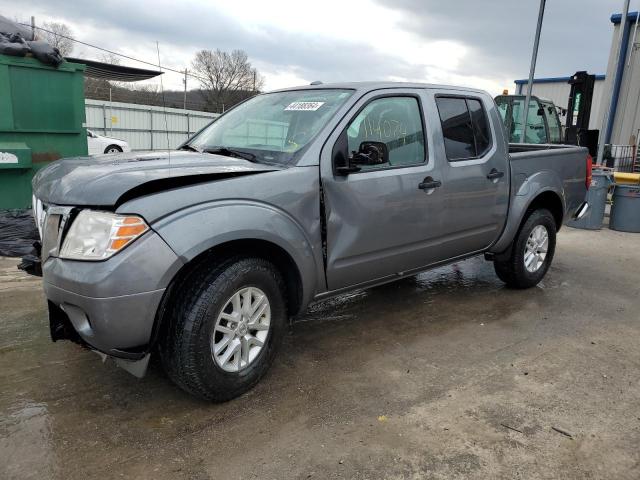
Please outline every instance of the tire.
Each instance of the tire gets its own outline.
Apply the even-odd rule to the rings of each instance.
[[[547,209],[540,209],[531,212],[521,227],[513,242],[510,254],[507,258],[494,260],[494,268],[497,276],[511,288],[524,289],[537,285],[545,275],[553,259],[556,242],[556,224],[553,215]],[[546,231],[547,238],[546,247],[542,244],[538,246],[538,241],[544,237],[539,233]],[[542,261],[539,256],[531,256],[528,252],[539,251],[546,254]],[[528,251],[528,243],[532,235],[533,240]],[[530,262],[528,268],[526,262]],[[546,248],[546,252],[541,251]]]
[[[109,146],[105,148],[104,152],[105,154],[120,153],[123,151],[121,147],[117,145],[113,144],[114,145],[109,145]]]
[[[285,285],[281,274],[271,262],[260,258],[235,257],[218,264],[204,262],[188,275],[176,288],[167,308],[162,335],[159,344],[159,352],[164,370],[176,384],[188,393],[210,401],[221,402],[234,398],[251,389],[267,371],[272,362],[285,334],[288,316],[285,298]],[[262,335],[263,343],[256,354],[257,344],[248,343],[247,338],[258,338],[264,330],[264,324],[259,331],[245,326],[243,332],[241,321],[231,322],[224,320],[236,314],[235,305],[232,301],[238,292],[245,292],[239,297],[244,309],[246,298],[250,298],[249,304],[257,305],[261,293],[266,297],[268,307],[264,309],[260,322],[267,322],[266,338]],[[238,341],[241,345],[239,353],[230,355],[232,346],[237,347]],[[218,350],[228,336],[233,338],[225,348]],[[233,330],[235,324],[235,333],[223,333],[217,329]],[[225,365],[222,361],[228,352],[231,357]],[[246,344],[249,350],[242,366]],[[242,323],[246,319],[243,312]]]

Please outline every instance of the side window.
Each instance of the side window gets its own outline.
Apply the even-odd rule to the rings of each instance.
[[[446,154],[449,161],[477,158],[482,156],[491,148],[491,135],[487,117],[484,108],[479,100],[470,98],[448,97],[437,97],[436,101],[441,121]]]
[[[503,101],[497,102],[496,100],[498,110],[503,122],[506,122],[506,117],[508,109],[509,104],[505,101]]]
[[[385,97],[371,101],[352,121],[347,128],[348,147],[350,152],[358,151],[362,142],[372,141],[386,143],[389,154],[389,162],[384,164],[363,166],[361,170],[367,170],[418,164],[425,162],[425,147],[423,127],[418,100],[413,97]]]
[[[545,116],[549,129],[549,137],[548,141],[551,143],[561,143],[561,128],[558,116],[555,107],[552,103],[540,103],[544,109]]]
[[[542,144],[547,142],[547,136],[543,116],[539,114],[540,110],[540,105],[536,99],[530,99],[529,110],[527,113],[527,124],[525,130],[525,143]],[[514,99],[513,106],[512,120],[515,126],[511,133],[511,142],[520,142],[520,138],[522,130],[522,112],[524,108],[525,98]]]
[[[470,115],[464,98],[438,97],[436,100],[442,126],[445,148],[448,160],[452,161],[476,157],[474,138]]]

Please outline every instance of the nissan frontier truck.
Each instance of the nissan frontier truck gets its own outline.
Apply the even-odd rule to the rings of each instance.
[[[226,401],[253,387],[268,369],[287,330],[288,322],[314,302],[353,290],[378,285],[480,254],[494,263],[496,275],[510,288],[534,287],[547,273],[555,252],[556,234],[566,220],[582,216],[589,206],[583,201],[590,183],[591,161],[586,148],[557,145],[510,144],[495,103],[487,92],[468,88],[408,83],[342,83],[291,88],[258,95],[230,109],[175,150],[116,154],[60,160],[41,170],[33,180],[36,220],[42,233],[41,259],[53,341],[69,339],[113,359],[131,373],[143,376],[151,355],[157,355],[170,378],[185,391],[212,401]]]

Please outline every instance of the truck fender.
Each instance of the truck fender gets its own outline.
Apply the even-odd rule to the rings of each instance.
[[[550,170],[542,170],[528,177],[524,175],[515,175],[513,178],[514,184],[512,188],[513,195],[510,204],[506,223],[502,233],[493,246],[489,248],[489,252],[497,254],[502,253],[510,247],[524,219],[527,212],[534,201],[547,192],[553,193],[560,201],[562,208],[562,218],[564,216],[566,209],[564,190],[561,180],[557,174]]]
[[[317,278],[316,273],[321,266],[316,265],[312,242],[308,239],[302,227],[290,215],[278,208],[271,205],[259,202],[242,200],[226,200],[195,205],[175,212],[153,224],[152,227],[186,264],[201,254],[219,245],[239,240],[255,240],[266,241],[279,247],[289,255],[297,267],[302,289],[301,306],[306,306],[311,300],[316,291]]]

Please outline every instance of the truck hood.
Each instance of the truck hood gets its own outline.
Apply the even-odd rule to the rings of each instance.
[[[39,171],[33,178],[33,190],[36,197],[47,204],[89,206],[115,206],[126,199],[158,191],[202,182],[222,179],[242,175],[255,174],[278,170],[284,167],[251,162],[241,159],[212,154],[183,151],[163,152],[135,152],[72,158],[57,161]]]

